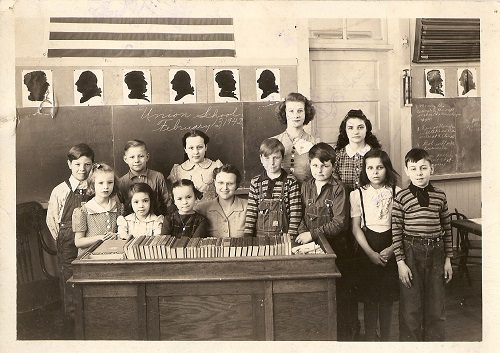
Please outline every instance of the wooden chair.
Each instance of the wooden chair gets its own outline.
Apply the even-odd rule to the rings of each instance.
[[[44,252],[50,255],[55,255],[58,253],[49,247],[44,238],[42,233],[44,209],[37,201],[18,204],[16,208],[16,249],[17,271],[17,312],[22,313],[29,312],[46,306],[60,300],[58,277],[51,275],[45,266]]]
[[[457,265],[457,271],[453,274],[453,278],[461,277],[465,274],[469,286],[472,286],[472,284],[467,266],[468,257],[469,253],[469,246],[468,235],[466,231],[463,231],[456,228],[452,227],[452,239],[453,255],[451,259],[453,265]],[[456,210],[454,212],[450,213],[451,219],[459,220],[468,218],[466,216]]]

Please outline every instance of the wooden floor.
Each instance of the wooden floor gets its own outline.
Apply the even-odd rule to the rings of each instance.
[[[454,278],[452,286],[448,285],[446,303],[446,341],[474,342],[482,340],[482,301],[481,297],[482,279],[481,264],[468,265],[473,287],[469,287],[465,278]],[[44,309],[18,315],[17,330],[17,340],[69,340],[74,339],[73,327],[66,327],[62,324],[60,319],[62,315],[60,301]],[[398,306],[396,302],[393,312],[393,326],[390,339],[397,342],[399,333],[398,326]],[[359,316],[362,324],[363,312],[363,307],[361,304]],[[360,340],[364,339],[362,330]]]
[[[472,287],[469,286],[465,277],[459,278],[454,278],[452,282],[447,285],[445,306],[446,310],[446,341],[455,342],[474,342],[482,340],[482,299],[481,295],[482,281],[482,269],[481,264],[472,264],[468,266],[472,284]],[[395,303],[393,310],[391,337],[391,341],[398,341],[399,333],[398,315],[399,305]],[[360,313],[359,316],[363,328],[363,305],[359,304]],[[365,340],[361,331],[360,340]]]

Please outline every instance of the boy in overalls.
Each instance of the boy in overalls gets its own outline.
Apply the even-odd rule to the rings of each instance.
[[[255,236],[276,235],[288,233],[292,236],[298,235],[298,229],[302,216],[302,211],[300,189],[298,182],[292,174],[288,174],[281,166],[285,150],[283,144],[278,140],[274,138],[268,138],[262,142],[259,152],[261,162],[265,170],[261,174],[254,177],[251,180],[249,192],[244,234],[247,236]]]
[[[75,245],[74,238],[74,233],[72,230],[72,215],[75,208],[79,208],[83,204],[90,198],[86,193],[87,185],[87,179],[91,170],[94,160],[94,151],[87,145],[82,143],[72,147],[68,153],[68,166],[71,171],[71,176],[54,188],[51,194],[48,205],[46,222],[49,230],[56,241],[57,247],[57,256],[58,266],[60,274],[59,277],[61,296],[63,300],[65,319],[70,320],[74,320],[74,308],[72,290],[70,285],[65,282],[73,275],[73,270],[71,266],[71,262],[76,259],[78,251]]]
[[[343,341],[352,339],[352,331],[353,321],[350,308],[355,302],[353,294],[353,267],[354,255],[352,243],[347,238],[349,222],[349,210],[348,193],[343,183],[333,175],[336,154],[334,149],[326,143],[318,143],[311,148],[309,152],[310,165],[312,177],[304,181],[301,188],[301,192],[304,210],[304,217],[299,229],[299,235],[296,241],[303,244],[317,240],[320,234],[326,238],[337,256],[336,263],[341,273],[341,277],[337,281],[337,339]]]

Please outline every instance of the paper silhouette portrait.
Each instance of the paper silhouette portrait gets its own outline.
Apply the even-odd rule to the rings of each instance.
[[[476,88],[477,84],[477,76],[475,68],[458,68],[457,71],[457,78],[458,78],[457,82],[458,92],[457,92],[459,97],[477,97],[477,92]]]
[[[25,107],[39,107],[43,101],[52,101],[52,70],[22,70],[23,93],[22,98],[24,108]]]
[[[445,83],[445,75],[443,69],[425,69],[426,89],[426,93],[425,98],[445,98],[445,89],[444,91]]]
[[[215,102],[224,102],[240,100],[239,99],[240,94],[239,89],[239,71],[236,69],[224,69],[222,70],[214,70],[214,82]]]
[[[74,78],[75,82],[74,87],[74,105],[103,105],[103,91],[102,93],[103,71],[101,70],[74,70]]]
[[[148,87],[150,87],[150,70],[124,70],[123,80],[124,84],[123,86],[124,102],[126,104],[150,104],[150,93]]]
[[[195,81],[195,69],[185,69],[181,70],[173,69],[169,69],[169,76],[170,88],[169,92],[170,98],[170,103],[196,103],[196,97],[195,88],[193,85]]]
[[[279,69],[258,69],[256,72],[257,97],[257,101],[280,101],[279,87],[280,81],[280,73]]]

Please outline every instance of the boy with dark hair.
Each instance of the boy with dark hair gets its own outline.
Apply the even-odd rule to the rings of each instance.
[[[70,177],[55,187],[51,193],[48,204],[46,222],[49,230],[56,241],[57,247],[57,259],[60,276],[59,274],[61,296],[63,301],[65,316],[67,320],[74,320],[74,306],[71,286],[65,282],[73,275],[71,262],[77,258],[78,251],[74,241],[75,235],[72,229],[72,215],[74,210],[86,202],[90,198],[86,195],[87,183],[87,179],[92,168],[94,160],[94,151],[87,145],[82,143],[74,146],[69,150],[67,157],[67,163],[71,173]]]
[[[445,193],[430,184],[430,177],[433,172],[433,165],[428,153],[424,149],[414,148],[405,155],[405,172],[411,181],[409,187],[398,192],[394,199],[392,215],[392,227],[394,251],[397,260],[400,283],[400,341],[444,341],[445,335],[445,286],[452,278],[451,258],[452,254],[452,241],[450,219]]]
[[[260,236],[282,234],[287,233],[293,236],[297,235],[298,228],[302,217],[302,211],[300,189],[297,179],[292,174],[288,174],[281,166],[285,152],[285,148],[281,142],[275,138],[268,138],[261,143],[260,150],[260,160],[265,170],[261,174],[251,178],[244,234],[246,236]]]
[[[357,306],[353,293],[353,271],[354,255],[352,242],[348,241],[349,211],[349,195],[344,185],[333,173],[335,166],[336,154],[334,148],[326,143],[321,142],[313,146],[309,152],[309,158],[312,177],[305,180],[301,187],[302,200],[304,212],[304,217],[299,229],[298,243],[307,243],[317,239],[320,234],[326,238],[337,256],[336,262],[342,277],[337,280],[337,340],[342,341],[353,340],[354,322],[356,318],[351,314]]]
[[[153,190],[155,194],[157,203],[159,209],[159,213],[164,215],[174,210],[170,193],[164,175],[157,171],[148,168],[147,165],[150,155],[147,150],[145,142],[138,140],[130,140],[125,145],[123,158],[129,167],[129,171],[119,179],[120,194],[124,198],[123,203],[128,204],[128,193],[131,186],[136,183],[143,182],[148,184]],[[127,210],[127,212],[132,212],[132,210]]]

